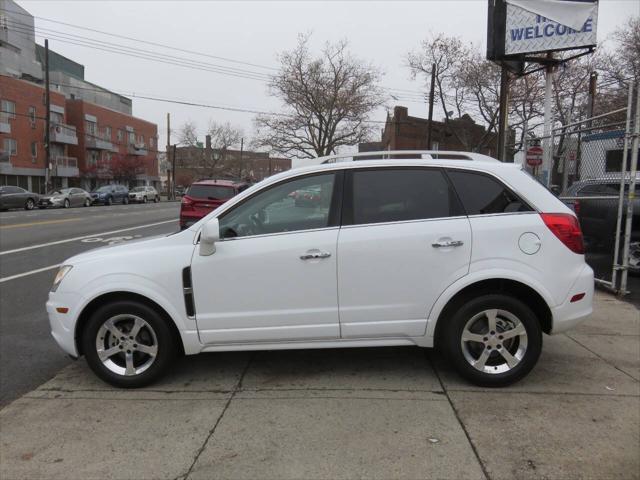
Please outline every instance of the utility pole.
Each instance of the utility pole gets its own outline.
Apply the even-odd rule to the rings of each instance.
[[[172,178],[174,186],[174,189],[172,193],[173,197],[174,201],[175,200],[175,196],[176,176],[176,153],[177,145],[175,144],[173,145],[172,154]]]
[[[243,150],[244,140],[242,136],[241,140],[240,159],[240,165],[239,174],[240,180],[242,176],[243,160]]]
[[[551,137],[552,130],[551,107],[552,86],[554,70],[553,54],[548,52],[545,79],[544,119],[544,125],[543,138],[544,136],[542,175],[543,175],[542,182],[549,188],[552,182],[553,162],[553,150],[554,146]]]
[[[595,105],[596,95],[596,89],[598,76],[598,72],[592,72],[590,75],[589,87],[588,108],[588,117],[590,118],[594,116]],[[589,121],[588,127],[591,127],[592,122]]]
[[[432,123],[434,100],[434,93],[435,75],[436,63],[432,64],[431,79],[429,100],[428,119],[427,149],[432,151]]]
[[[507,70],[503,65],[501,68],[501,78],[499,112],[498,146],[498,159],[504,163],[506,160],[506,146],[507,138],[508,118],[509,84],[509,75]]]
[[[175,193],[175,182],[174,178],[172,173],[172,175],[168,176],[168,199],[173,201]],[[170,113],[167,113],[167,134],[166,153],[166,157],[169,161],[170,141]]]
[[[46,110],[45,117],[45,193],[50,190],[51,186],[50,172],[51,161],[50,154],[50,129],[51,125],[50,106],[50,92],[49,69],[49,54],[48,39],[45,39],[45,106]]]

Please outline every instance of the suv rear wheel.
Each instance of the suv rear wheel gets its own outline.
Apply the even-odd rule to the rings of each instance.
[[[476,297],[466,302],[448,319],[443,319],[446,323],[442,338],[446,355],[459,373],[474,384],[485,387],[499,387],[509,385],[523,378],[536,364],[542,349],[542,333],[539,321],[530,308],[518,299],[505,294],[490,294]]]
[[[87,362],[96,375],[106,382],[118,387],[135,388],[150,384],[165,373],[175,355],[176,348],[174,339],[167,323],[155,310],[141,303],[133,301],[117,301],[101,307],[91,315],[82,334],[82,346]]]

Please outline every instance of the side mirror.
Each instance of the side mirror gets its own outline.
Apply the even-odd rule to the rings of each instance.
[[[199,254],[202,256],[209,256],[216,252],[215,243],[220,240],[219,222],[217,218],[213,218],[204,224],[201,232],[200,239]]]

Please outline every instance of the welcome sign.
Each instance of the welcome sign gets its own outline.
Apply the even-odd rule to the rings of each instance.
[[[594,0],[488,0],[487,59],[499,62],[504,66],[517,73],[523,72],[526,54],[539,54],[548,52],[596,47],[597,37],[598,2]]]
[[[527,8],[508,2],[507,7],[504,50],[505,55],[550,51],[591,46],[596,44],[597,34],[596,28],[597,24],[597,8],[593,9],[583,23],[577,29],[534,12]],[[533,2],[529,1],[526,5],[531,9]],[[575,27],[576,16],[571,21]],[[576,2],[563,2],[567,3],[578,3]]]

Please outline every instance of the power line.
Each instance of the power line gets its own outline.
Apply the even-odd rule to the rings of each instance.
[[[113,33],[60,21],[44,17],[34,16],[27,13],[16,12],[1,8],[0,11],[3,11],[24,16],[62,25],[78,29],[92,32],[141,43],[160,47],[191,54],[243,65],[272,70],[277,70],[276,68],[226,57],[218,56],[206,53],[180,48],[173,46],[136,38]]]

